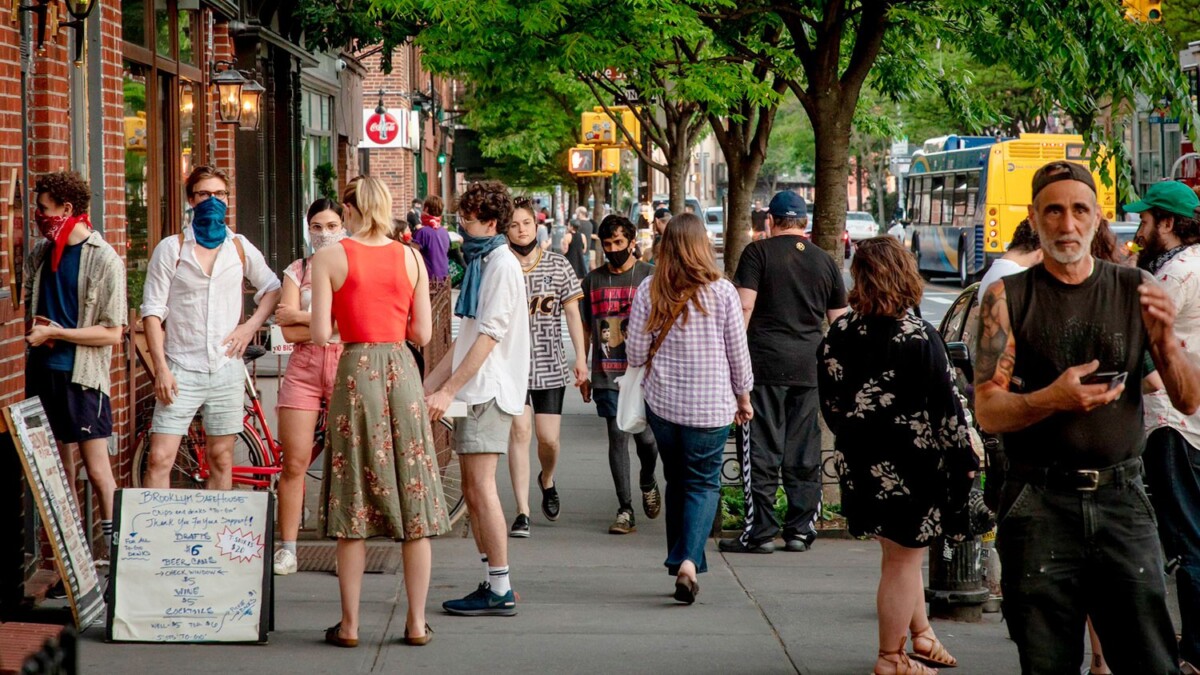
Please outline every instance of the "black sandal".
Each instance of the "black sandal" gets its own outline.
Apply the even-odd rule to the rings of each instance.
[[[327,629],[325,633],[325,642],[332,645],[344,648],[354,648],[358,646],[358,639],[345,638],[340,635],[341,621],[335,625]]]
[[[697,582],[685,579],[677,579],[675,586],[674,599],[685,604],[690,605],[695,602],[695,598],[699,591],[699,586]]]

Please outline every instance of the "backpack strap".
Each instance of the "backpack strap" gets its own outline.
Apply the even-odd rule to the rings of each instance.
[[[246,256],[243,243],[235,234],[233,242],[243,270],[243,275],[246,275]],[[177,234],[179,245],[179,252],[175,266],[177,269],[182,259],[182,250],[185,240],[185,234],[181,232]]]

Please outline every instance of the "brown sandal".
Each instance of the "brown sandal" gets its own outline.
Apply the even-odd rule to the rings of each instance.
[[[919,633],[914,633],[912,637],[913,652],[908,653],[910,657],[929,665],[941,668],[952,668],[957,666],[957,659],[950,654],[932,632],[931,628],[927,628]],[[928,650],[917,650],[917,640],[923,640],[931,643]]]
[[[419,636],[410,636],[408,627],[406,624],[402,643],[413,646],[423,646],[429,643],[432,639],[433,631],[429,624],[425,624],[425,635]]]
[[[937,671],[929,668],[921,663],[910,659],[904,648],[907,638],[902,638],[899,648],[894,651],[888,651],[880,650],[878,654],[880,658],[895,664],[895,675],[936,675]],[[873,669],[873,675],[882,675],[877,669]],[[894,660],[888,657],[896,657]]]
[[[358,640],[340,636],[341,621],[339,623],[327,629],[325,633],[325,642],[332,645],[345,648],[354,648],[358,646]]]

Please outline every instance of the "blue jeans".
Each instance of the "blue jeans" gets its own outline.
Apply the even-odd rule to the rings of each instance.
[[[690,559],[700,574],[707,571],[705,547],[714,522],[719,501],[720,467],[725,443],[728,436],[728,427],[702,428],[684,426],[665,420],[657,415],[647,406],[648,423],[656,439],[665,477],[665,514],[668,554],[664,564],[671,575],[677,575],[681,564]]]
[[[1016,480],[1010,474],[1003,487],[996,542],[1001,557],[1004,617],[1019,651],[1022,674],[1031,675],[1077,673],[1082,662],[1086,617],[1091,618],[1113,673],[1172,675],[1179,672],[1175,637],[1166,603],[1162,556],[1152,508],[1135,467],[1126,479],[1088,491],[1058,490]]]
[[[1149,435],[1143,459],[1148,490],[1158,518],[1158,528],[1167,559],[1177,563],[1176,575],[1177,595],[1182,625],[1180,648],[1180,657],[1194,665],[1200,664],[1200,450],[1192,446],[1176,429],[1158,428]]]

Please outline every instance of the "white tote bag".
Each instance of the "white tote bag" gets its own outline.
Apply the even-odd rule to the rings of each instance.
[[[647,426],[643,388],[645,373],[645,366],[632,366],[627,368],[626,373],[616,380],[619,388],[616,421],[618,426],[622,431],[633,434],[638,434],[645,430]]]

